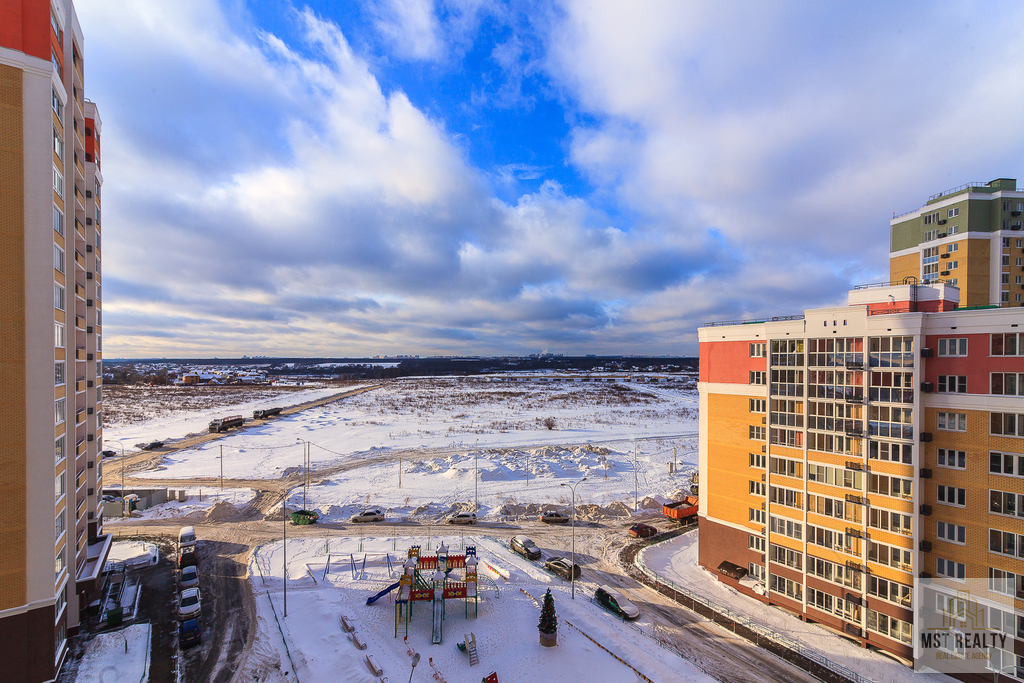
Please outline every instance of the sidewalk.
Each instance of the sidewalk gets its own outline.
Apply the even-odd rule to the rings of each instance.
[[[786,641],[792,641],[800,653],[815,661],[830,661],[867,680],[891,683],[954,683],[953,679],[939,675],[920,674],[880,653],[862,648],[856,644],[818,625],[805,622],[788,613],[755,600],[718,581],[714,575],[699,566],[697,553],[699,537],[697,533],[689,533],[664,542],[646,547],[636,555],[636,565],[645,573],[651,574],[678,591],[694,594],[721,612],[738,621],[749,620],[754,631],[778,634]]]

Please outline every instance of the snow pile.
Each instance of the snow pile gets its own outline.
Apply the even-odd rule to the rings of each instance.
[[[220,522],[241,520],[255,496],[255,491],[247,488],[227,488],[222,491],[218,488],[203,488],[194,487],[186,489],[186,501],[169,500],[141,511],[132,512],[132,518],[155,519],[175,519],[183,521],[203,521]],[[128,518],[106,518],[105,524],[116,523]]]
[[[118,631],[95,635],[87,644],[85,653],[78,665],[75,681],[79,683],[105,683],[111,681],[143,681],[148,679],[150,656],[150,640],[151,628],[148,623],[132,625]]]
[[[104,571],[109,571],[116,565],[120,563],[130,567],[151,564],[156,564],[159,560],[159,549],[155,544],[138,541],[116,541],[111,546]]]

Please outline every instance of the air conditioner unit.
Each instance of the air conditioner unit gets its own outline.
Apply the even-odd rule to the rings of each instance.
[[[950,254],[948,253],[944,253],[939,256],[944,259],[948,259],[950,258]]]
[[[932,506],[927,504],[922,504],[919,508],[920,514],[924,516],[930,516],[932,513]]]
[[[86,220],[86,225],[92,225],[93,221],[92,218],[87,217]]]
[[[933,349],[925,347],[921,349],[921,358],[929,358],[933,356]]]
[[[920,432],[920,441],[925,443],[932,442],[932,434],[928,432]]]
[[[947,222],[947,220],[945,219],[941,219],[937,221],[939,225],[945,225]]]
[[[86,198],[92,198],[92,191],[90,190],[86,190]]]
[[[946,270],[940,272],[940,275],[945,277],[946,276],[950,275],[950,271]]]
[[[93,251],[92,246],[87,244],[86,247],[86,251],[87,253],[91,253]]]
[[[919,544],[919,550],[923,552],[930,552],[932,548],[931,546],[931,542],[926,540],[922,540]]]
[[[947,237],[947,233],[938,233],[937,238],[939,238],[939,239]]]
[[[924,479],[928,479],[932,478],[932,470],[928,468],[920,468],[920,478]]]
[[[1015,216],[1013,217],[1019,216],[1021,215],[1021,211],[1013,211],[1012,213],[1011,211],[1011,216]]]
[[[929,572],[920,572],[919,574],[919,578],[926,579],[928,579],[932,578],[932,574]]]
[[[922,392],[929,393],[933,391],[933,384],[930,382],[921,382],[921,388]]]

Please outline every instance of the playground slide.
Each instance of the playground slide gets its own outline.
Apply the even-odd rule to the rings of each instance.
[[[366,604],[369,605],[374,604],[377,600],[391,592],[393,590],[399,587],[400,582],[396,582],[382,590],[376,594],[366,599]]]
[[[442,643],[442,630],[444,603],[443,599],[435,598],[433,605],[433,627],[432,644],[438,644]]]

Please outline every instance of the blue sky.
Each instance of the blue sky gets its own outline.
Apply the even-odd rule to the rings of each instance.
[[[703,321],[795,313],[809,307],[843,303],[849,286],[887,278],[888,219],[947,187],[999,177],[1024,178],[1024,46],[1017,35],[1024,9],[1018,2],[852,3],[520,2],[389,0],[363,2],[77,0],[85,40],[86,90],[103,117],[104,351],[108,357],[164,356],[575,353],[696,354],[696,329]]]

